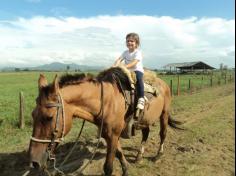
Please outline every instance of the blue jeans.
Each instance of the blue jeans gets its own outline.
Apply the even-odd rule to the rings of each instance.
[[[139,71],[135,71],[136,77],[137,83],[136,81],[137,94],[138,98],[143,98],[144,96],[144,88],[143,77],[143,73]]]

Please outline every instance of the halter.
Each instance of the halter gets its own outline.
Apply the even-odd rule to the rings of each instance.
[[[62,99],[60,94],[59,92],[58,98],[58,102],[56,103],[50,103],[46,104],[46,107],[49,108],[53,107],[57,107],[56,125],[53,132],[52,131],[53,136],[52,139],[39,139],[32,136],[31,139],[32,141],[42,143],[50,143],[49,147],[48,147],[47,151],[49,154],[49,158],[50,160],[54,160],[54,164],[53,166],[56,171],[62,174],[64,174],[63,172],[56,167],[56,157],[52,155],[51,151],[51,147],[56,143],[59,143],[64,140],[63,139],[65,132],[65,116],[63,100]],[[95,149],[94,150],[93,154],[88,162],[80,169],[78,171],[80,174],[84,170],[93,159],[99,146],[100,140],[101,139],[104,122],[104,117],[103,119],[104,111],[104,91],[103,84],[101,81],[101,95],[100,99],[101,103],[101,107],[100,110],[96,116],[100,116],[102,117],[101,124],[100,128],[101,128],[98,141]],[[82,132],[85,122],[85,120],[84,120],[80,131],[75,143],[71,150],[66,156],[64,160],[60,165],[59,167],[61,167],[68,159],[69,158],[78,142],[80,136]],[[63,124],[62,134],[60,138],[56,138],[58,130],[59,124],[59,113],[60,109],[62,110],[62,114]],[[28,175],[29,171],[26,171],[24,175]]]
[[[60,143],[65,138],[63,138],[65,134],[65,119],[64,104],[61,96],[59,92],[57,103],[49,103],[45,105],[48,108],[56,107],[57,108],[56,119],[55,127],[52,132],[52,138],[50,139],[39,139],[35,137],[32,136],[31,139],[32,141],[42,143],[50,143],[49,148],[50,151],[51,149],[51,147],[56,143]],[[57,137],[58,132],[60,124],[60,110],[62,114],[62,120],[63,124],[62,127],[62,132],[61,137]]]

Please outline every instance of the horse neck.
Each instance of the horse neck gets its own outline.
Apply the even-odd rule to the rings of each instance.
[[[78,85],[70,85],[65,87],[60,90],[65,103],[65,111],[69,110],[67,111],[72,114],[71,115],[72,117],[76,117],[89,121],[93,123],[95,122],[95,119],[99,112],[101,107],[101,85],[94,83],[90,82],[86,82]]]

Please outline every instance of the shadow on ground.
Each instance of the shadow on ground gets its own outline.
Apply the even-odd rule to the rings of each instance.
[[[29,170],[31,171],[26,175],[28,176],[49,175],[47,174],[46,174],[41,171],[30,170],[29,165],[29,161],[28,152],[26,151],[21,151],[23,152],[11,153],[0,153],[0,171],[1,171],[0,175],[3,176],[23,176],[26,171]],[[88,142],[78,142],[72,154],[64,165],[60,167],[60,171],[61,169],[65,174],[69,174],[74,172],[82,167],[89,161],[93,154],[96,147],[97,142],[90,142],[86,141]],[[57,161],[56,166],[58,167],[64,160],[66,156],[75,144],[74,142],[70,142],[65,144],[58,147],[56,153]],[[105,146],[99,146],[99,151],[97,151],[95,155],[93,160],[99,160],[103,158],[105,158],[106,151],[104,147]],[[48,170],[51,172],[53,169],[53,162],[50,161],[48,164]]]

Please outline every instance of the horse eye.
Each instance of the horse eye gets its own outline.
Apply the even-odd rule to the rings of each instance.
[[[46,118],[47,121],[51,121],[53,118],[53,116],[49,116]]]
[[[52,118],[50,117],[43,117],[45,118],[41,118],[41,123],[44,125],[49,124],[47,123],[52,121]]]
[[[53,118],[54,117],[52,113],[45,113],[47,114],[43,114],[42,119],[46,121],[51,121]]]

